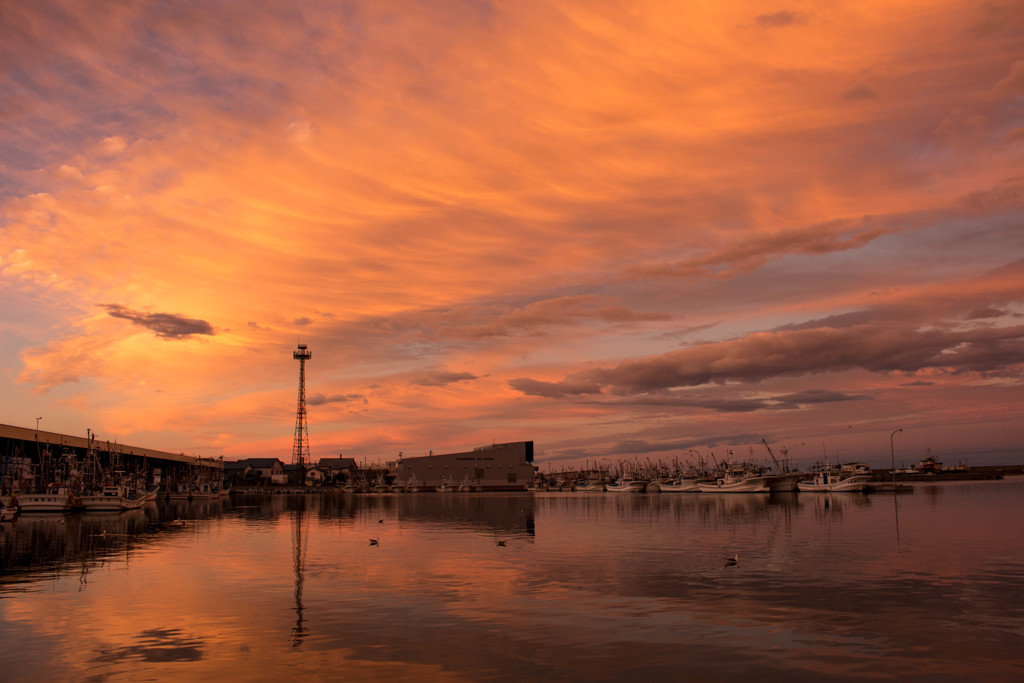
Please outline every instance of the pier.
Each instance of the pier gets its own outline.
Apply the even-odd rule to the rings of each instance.
[[[165,482],[185,479],[191,473],[206,470],[222,479],[223,463],[222,458],[208,458],[189,456],[99,439],[94,436],[78,436],[10,425],[0,424],[0,485],[8,487],[15,473],[27,469],[37,470],[44,466],[47,459],[58,458],[65,454],[73,453],[77,460],[83,460],[90,449],[97,451],[105,467],[115,465],[124,471],[146,473],[149,485],[160,484],[159,477]]]

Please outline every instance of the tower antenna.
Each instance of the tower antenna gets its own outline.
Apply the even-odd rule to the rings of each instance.
[[[299,343],[297,349],[293,353],[293,358],[300,361],[300,368],[298,390],[298,400],[292,456],[292,464],[298,464],[300,472],[304,472],[304,465],[310,458],[307,416],[305,397],[305,390],[304,369],[306,360],[311,359],[311,353],[305,344]]]

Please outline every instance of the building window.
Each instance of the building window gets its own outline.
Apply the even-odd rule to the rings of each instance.
[[[508,474],[508,483],[516,483],[517,481],[517,475],[515,472],[511,472],[509,473]]]

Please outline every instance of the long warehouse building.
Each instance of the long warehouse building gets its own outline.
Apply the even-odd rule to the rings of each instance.
[[[532,482],[535,474],[533,441],[524,441],[483,446],[468,452],[432,455],[397,460],[397,480],[404,484],[415,482],[425,489],[435,488],[445,484],[454,487],[469,487],[476,490],[499,491],[523,491],[526,485]]]

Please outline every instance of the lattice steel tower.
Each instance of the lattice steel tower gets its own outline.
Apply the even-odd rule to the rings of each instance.
[[[309,446],[307,415],[305,397],[304,368],[306,360],[311,359],[311,354],[306,345],[299,343],[297,350],[293,352],[293,358],[300,361],[300,369],[298,391],[298,400],[292,458],[292,464],[304,465],[310,457]]]

